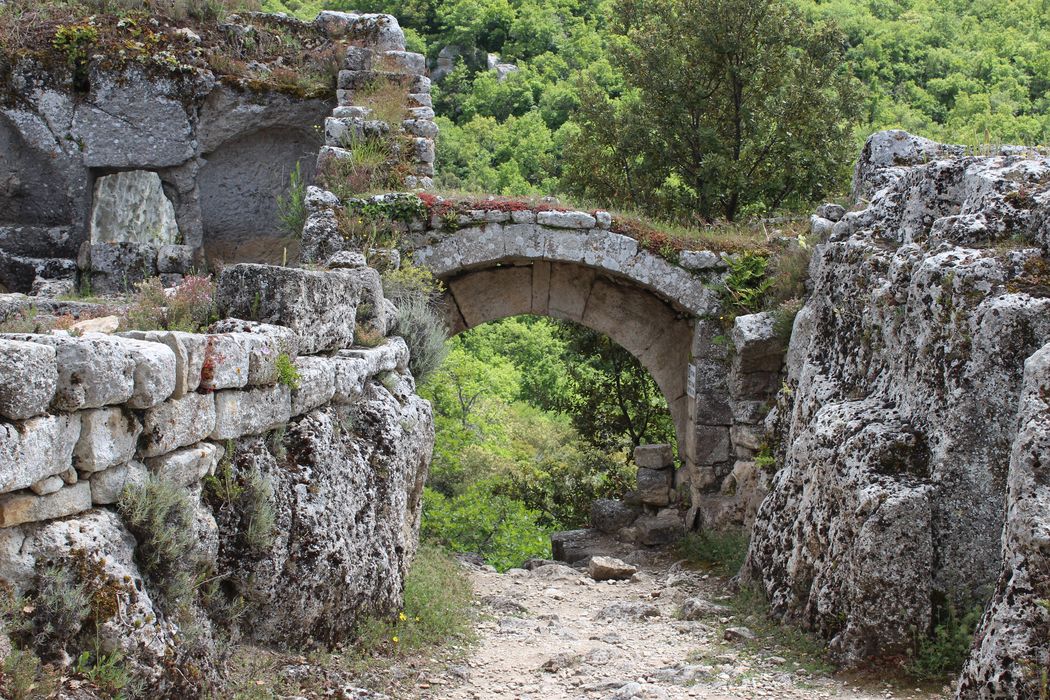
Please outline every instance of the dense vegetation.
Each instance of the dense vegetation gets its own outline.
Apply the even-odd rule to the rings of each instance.
[[[498,568],[520,565],[524,559],[549,555],[549,531],[586,525],[590,502],[599,497],[620,497],[633,486],[633,468],[627,459],[631,448],[640,443],[675,441],[666,403],[648,374],[633,357],[607,339],[575,326],[543,318],[517,317],[481,326],[452,339],[447,361],[420,390],[434,403],[437,440],[424,506],[423,536],[460,551],[477,552]]]

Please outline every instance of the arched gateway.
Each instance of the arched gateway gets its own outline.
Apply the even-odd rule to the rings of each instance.
[[[433,226],[417,227],[408,244],[416,262],[426,266],[445,283],[450,326],[454,334],[495,319],[524,314],[541,315],[571,321],[605,334],[639,359],[663,392],[674,420],[682,464],[678,484],[690,488],[695,515],[703,504],[725,503],[724,491],[736,489],[726,480],[738,478],[740,461],[747,463],[759,447],[756,429],[779,382],[783,343],[776,338],[772,314],[738,317],[729,333],[723,324],[719,287],[725,264],[719,255],[706,251],[685,251],[673,262],[643,247],[635,238],[613,231],[611,218],[606,212],[530,211],[472,210],[458,218],[459,229],[448,232],[448,221],[430,221]]]

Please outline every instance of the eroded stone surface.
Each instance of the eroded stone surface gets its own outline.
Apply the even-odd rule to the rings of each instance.
[[[121,172],[96,179],[90,233],[91,243],[125,242],[164,245],[176,243],[179,235],[174,208],[163,192],[160,178],[156,172],[138,170]]]

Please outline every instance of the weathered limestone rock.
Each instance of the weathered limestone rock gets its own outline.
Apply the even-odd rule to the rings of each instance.
[[[817,246],[810,269],[813,292],[796,321],[788,356],[786,388],[768,419],[779,469],[757,514],[743,577],[760,583],[776,614],[828,637],[834,658],[846,665],[910,650],[916,630],[929,630],[941,604],[965,611],[987,597],[1000,564],[1010,449],[1015,437],[1022,362],[1050,339],[1050,302],[1022,280],[1024,261],[1040,255],[1035,238],[1047,200],[1048,158],[1027,156],[962,157],[958,150],[893,131],[871,137],[856,171],[854,191],[870,199],[867,208],[843,214],[827,243]],[[995,243],[1009,238],[1031,248],[1004,250]]]
[[[119,172],[115,174],[101,177],[96,181],[90,233],[91,243],[131,243],[159,245],[175,244],[179,235],[174,208],[163,192],[160,178],[156,172],[138,170]]]
[[[637,567],[633,566],[613,557],[594,556],[588,564],[588,573],[595,581],[614,580],[624,580],[628,579],[638,571]]]
[[[291,414],[291,395],[289,387],[282,385],[240,391],[220,391],[215,394],[215,408],[216,414],[215,427],[210,437],[215,440],[227,440],[249,435],[259,434],[278,427],[288,422]]]
[[[336,391],[336,363],[332,359],[324,357],[301,357],[296,359],[295,366],[299,375],[298,386],[292,387],[291,396],[291,412],[292,416],[302,415],[331,401]]]
[[[34,483],[30,486],[30,490],[38,496],[44,496],[58,491],[65,483],[63,479],[59,476],[51,476]]]
[[[249,367],[247,385],[272,385],[278,381],[277,360],[283,354],[290,363],[299,353],[299,337],[291,329],[280,326],[236,319],[224,319],[213,324],[208,330],[213,334],[235,333],[240,341],[248,348]]]
[[[541,211],[536,213],[536,220],[538,224],[555,228],[584,229],[590,229],[595,227],[597,222],[594,217],[586,213],[580,212]]]
[[[144,485],[149,474],[144,464],[135,461],[111,467],[103,471],[92,474],[89,483],[91,491],[91,498],[93,505],[106,505],[116,503],[126,487]]]
[[[97,334],[86,334],[78,338],[61,335],[25,335],[4,335],[8,339],[33,342],[53,347],[56,351],[58,374],[57,389],[51,408],[60,411],[71,411],[127,402],[134,392],[135,361],[117,339]]]
[[[639,467],[637,471],[637,492],[642,503],[657,506],[666,506],[670,501],[670,495],[673,482],[673,471],[668,469],[651,469]]]
[[[155,405],[169,398],[174,391],[176,382],[176,355],[168,346],[157,343],[137,340],[130,338],[116,338],[115,340],[124,348],[135,363],[133,376],[134,386],[133,392],[127,403],[131,408],[144,409]]]
[[[0,339],[0,417],[12,420],[23,420],[46,412],[56,392],[58,376],[55,349],[44,345]]]
[[[77,264],[84,278],[90,281],[90,287],[93,293],[118,295],[133,293],[136,283],[158,275],[156,247],[149,244],[124,242],[93,243],[85,241],[79,253]]]
[[[88,410],[81,413],[81,428],[80,437],[74,449],[74,464],[78,472],[87,473],[102,471],[112,466],[128,462],[135,453],[138,438],[143,427],[136,417],[127,410],[117,407],[108,408]]]
[[[1006,524],[1003,535],[1003,565],[993,597],[977,631],[975,645],[963,670],[957,690],[957,698],[1008,698],[1037,697],[1044,687],[1043,672],[1050,660],[1050,641],[1045,634],[1050,616],[1043,603],[1050,595],[1050,569],[1047,565],[1047,544],[1050,540],[1050,496],[1046,483],[1046,455],[1050,453],[1050,345],[1046,345],[1025,361],[1024,383],[1019,403],[1019,427],[1012,447],[1008,480]]]
[[[423,484],[432,444],[432,421],[429,406],[416,396],[403,405],[373,383],[355,407],[354,434],[342,428],[347,414],[331,408],[314,411],[291,423],[280,446],[298,466],[292,470],[278,464],[262,438],[240,441],[233,459],[234,470],[258,470],[273,484],[276,543],[264,557],[245,556],[228,513],[219,513],[220,548],[218,569],[231,572],[230,583],[253,604],[240,628],[255,641],[293,645],[310,642],[326,644],[346,637],[361,615],[390,613],[399,609],[402,582],[416,544]]]
[[[91,496],[90,487],[87,482],[78,482],[45,496],[38,496],[28,491],[21,491],[0,496],[0,529],[27,523],[61,518],[85,511],[91,508]]]
[[[642,510],[637,506],[631,506],[619,501],[608,499],[598,499],[592,502],[590,510],[591,522],[593,527],[607,534],[614,534],[623,528],[629,526],[638,516]]]
[[[551,533],[552,556],[555,560],[572,564],[594,556],[604,556],[612,553],[609,549],[609,542],[598,530],[590,529],[580,529]]]
[[[346,347],[353,343],[354,321],[362,276],[370,276],[366,270],[340,269],[324,272],[293,268],[246,264],[239,264],[225,268],[221,274],[215,301],[223,315],[289,327],[299,335],[301,353],[309,354]]]
[[[139,453],[142,457],[155,457],[203,440],[211,434],[215,426],[215,399],[213,394],[192,393],[176,399],[171,399],[142,413],[142,446]]]
[[[80,415],[59,414],[36,417],[26,421],[11,424],[0,422],[0,493],[26,488],[43,479],[66,472],[71,467],[73,449],[80,435],[81,427]]]
[[[633,455],[634,461],[639,467],[654,470],[658,470],[672,467],[674,464],[674,455],[670,445],[664,444],[657,444],[655,445],[641,445],[634,448]]]
[[[223,454],[223,449],[214,443],[202,442],[191,447],[178,450],[162,456],[145,460],[146,465],[151,473],[160,478],[182,486],[190,486],[197,483],[205,476],[214,472]]]
[[[772,312],[762,312],[755,314],[736,316],[730,336],[735,347],[734,366],[739,372],[777,372],[780,368],[784,352],[785,338],[776,332],[776,315]]]

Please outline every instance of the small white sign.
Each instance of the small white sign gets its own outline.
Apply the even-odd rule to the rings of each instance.
[[[688,367],[687,378],[687,395],[695,398],[696,390],[696,369],[694,365],[690,364]]]

